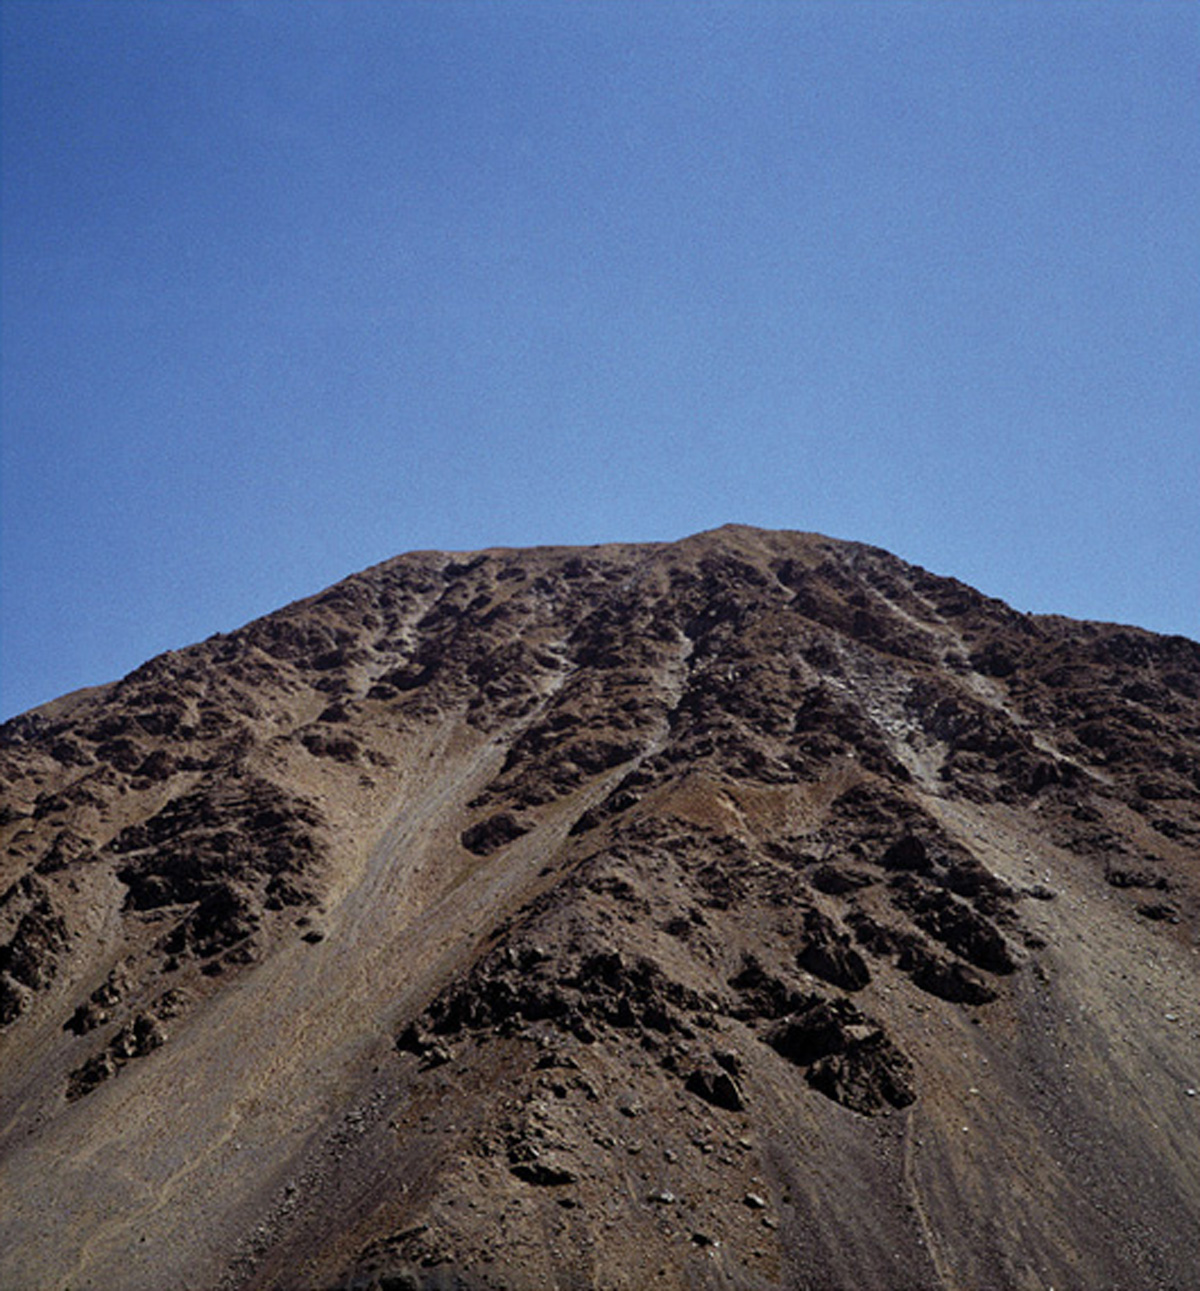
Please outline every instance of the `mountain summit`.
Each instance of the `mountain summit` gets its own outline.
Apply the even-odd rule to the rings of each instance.
[[[68,696],[0,726],[0,1285],[9,1291],[467,1288],[1151,1289],[1192,1287],[1200,1255],[1200,644],[1125,627],[1029,615],[872,548],[811,535],[729,527],[675,543],[403,555],[231,633],[154,659],[119,682]]]

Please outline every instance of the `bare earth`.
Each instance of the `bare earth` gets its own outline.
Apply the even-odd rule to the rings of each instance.
[[[673,544],[404,555],[230,634],[154,659],[120,682],[66,697],[0,727],[0,1281],[5,1291],[313,1288],[733,1288],[1188,1291],[1200,1270],[1200,644],[1125,627],[1028,616],[871,547],[732,526]]]

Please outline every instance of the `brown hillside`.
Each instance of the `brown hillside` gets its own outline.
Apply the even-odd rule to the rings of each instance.
[[[1130,628],[1027,615],[868,546],[730,526],[673,544],[403,555],[230,634],[154,659],[118,683],[69,696],[0,726],[0,1284],[5,1291],[482,1288],[1143,1289],[1194,1288],[1200,1257],[1200,644]]]

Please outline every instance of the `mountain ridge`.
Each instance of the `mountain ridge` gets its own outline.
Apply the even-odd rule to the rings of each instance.
[[[10,1286],[222,1286],[1030,1286],[1182,1287],[1200,1252],[1184,1230],[1199,1215],[1197,937],[1200,819],[1200,645],[1131,628],[1026,614],[875,548],[807,534],[728,526],[673,543],[406,553],[224,635],[152,659],[120,681],[50,702],[1,726],[0,1184],[14,1201],[0,1227],[0,1281]]]

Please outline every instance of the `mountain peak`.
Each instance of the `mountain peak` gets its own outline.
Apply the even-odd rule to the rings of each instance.
[[[656,1285],[683,1287],[1183,1286],[1200,1260],[1196,1041],[1200,887],[1200,645],[1131,628],[1029,616],[878,549],[819,536],[730,525],[671,543],[407,553],[238,629],[153,659],[120,681],[58,700],[0,726],[0,1154],[9,1201],[0,1220],[0,1284],[275,1288]]]

